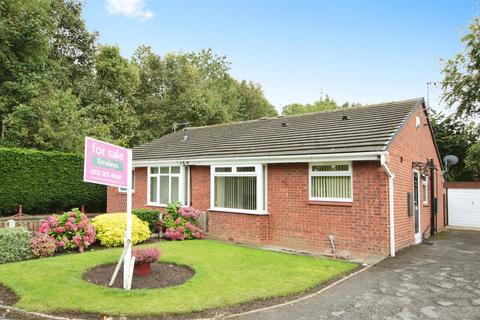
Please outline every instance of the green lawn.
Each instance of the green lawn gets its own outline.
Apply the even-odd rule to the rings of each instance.
[[[355,268],[355,264],[343,261],[285,254],[238,246],[210,240],[197,241],[163,242],[153,245],[160,247],[163,253],[161,260],[191,266],[197,273],[183,285],[162,289],[134,290],[128,292],[123,290],[98,286],[82,280],[82,274],[89,268],[102,264],[116,262],[122,249],[112,249],[33,260],[10,264],[0,265],[0,282],[12,288],[21,298],[16,306],[30,311],[57,312],[62,310],[90,312],[112,315],[156,315],[168,313],[185,313],[237,304],[260,298],[265,298],[301,292],[331,278]]]

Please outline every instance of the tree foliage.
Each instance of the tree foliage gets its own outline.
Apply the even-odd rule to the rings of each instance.
[[[472,172],[473,178],[475,180],[480,180],[480,142],[471,145],[467,150],[465,160],[465,167],[468,171]]]
[[[475,116],[479,114],[480,110],[480,27],[479,18],[475,17],[469,28],[469,33],[461,39],[465,46],[464,52],[460,53],[448,60],[443,70],[444,79],[442,83],[442,89],[444,90],[443,97],[444,101],[450,106],[456,108],[456,115],[460,117],[463,116]]]
[[[466,121],[453,116],[448,116],[438,113],[433,113],[432,118],[432,125],[439,151],[442,158],[447,155],[456,155],[459,159],[459,163],[448,168],[447,177],[447,181],[469,181],[474,180],[475,176],[474,160],[474,153],[468,157],[471,161],[466,158],[469,150],[480,141],[480,129],[474,121]],[[479,160],[477,159],[477,165]]]
[[[45,150],[81,151],[83,136],[88,135],[129,147],[151,140],[171,131],[174,123],[187,123],[191,126],[205,125],[277,115],[275,109],[265,98],[260,85],[245,81],[239,82],[230,75],[230,64],[226,57],[214,54],[211,50],[183,53],[171,53],[161,57],[145,45],[138,48],[131,60],[122,56],[118,47],[97,44],[98,33],[88,31],[81,15],[83,6],[79,0],[0,0],[0,97],[0,146],[30,147]]]
[[[360,106],[360,103],[353,103],[351,104],[347,102],[342,105],[337,104],[335,100],[331,98],[327,95],[322,94],[318,100],[311,104],[304,104],[294,103],[283,107],[282,112],[283,115],[291,115],[307,113],[324,111],[333,110],[339,108],[344,108]]]

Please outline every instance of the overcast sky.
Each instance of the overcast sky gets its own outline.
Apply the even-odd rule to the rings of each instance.
[[[348,101],[364,104],[426,96],[427,92],[426,82],[441,80],[441,58],[447,59],[463,49],[459,40],[469,22],[480,12],[480,0],[379,1],[250,0],[86,0],[84,14],[89,29],[99,31],[101,43],[118,45],[125,56],[129,57],[140,44],[150,45],[158,54],[212,48],[218,55],[226,55],[232,63],[232,75],[238,79],[247,79],[261,84],[268,99],[280,110],[282,106],[295,102],[306,103],[316,101],[322,92],[329,95],[340,103]],[[430,102],[433,107],[441,107],[438,101],[439,89],[431,88],[430,93]]]

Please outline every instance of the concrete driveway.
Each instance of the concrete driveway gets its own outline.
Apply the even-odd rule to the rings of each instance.
[[[441,233],[432,241],[433,245],[423,244],[408,248],[392,259],[386,259],[373,267],[317,296],[294,304],[244,316],[237,317],[234,319],[296,319],[389,319],[409,320],[422,319],[480,319],[480,232],[451,230]]]

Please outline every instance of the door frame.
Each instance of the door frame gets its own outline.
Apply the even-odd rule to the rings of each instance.
[[[418,232],[419,233],[415,232],[415,223],[414,225],[414,238],[415,244],[422,242],[421,223],[421,206],[420,202],[424,203],[421,200],[421,194],[420,189],[421,191],[420,183],[422,182],[421,179],[421,175],[419,170],[415,169],[413,169],[412,177],[413,179],[412,187],[413,189],[414,221],[415,222],[415,219],[418,219]],[[415,196],[415,175],[417,178],[417,191],[416,189],[417,194]],[[417,199],[417,203],[415,208],[415,198]]]

